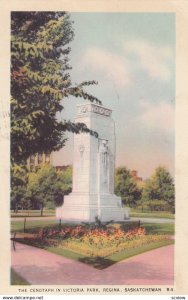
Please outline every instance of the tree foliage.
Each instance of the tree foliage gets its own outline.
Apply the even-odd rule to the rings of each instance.
[[[68,167],[65,171],[56,171],[55,168],[49,165],[42,165],[37,171],[29,173],[29,178],[28,183],[26,188],[26,192],[25,196],[30,201],[33,208],[37,209],[41,209],[41,216],[43,211],[43,208],[47,206],[54,207],[58,205],[62,204],[64,195],[70,193],[72,188],[72,168]]]
[[[70,96],[81,97],[90,101],[100,102],[97,98],[87,93],[84,89],[86,86],[97,83],[95,81],[83,82],[73,87],[70,75],[69,55],[70,51],[69,43],[73,40],[74,34],[71,21],[69,15],[65,12],[12,12],[11,15],[11,156],[12,164],[20,164],[28,158],[29,156],[38,152],[49,152],[60,149],[64,145],[66,138],[64,132],[69,131],[77,133],[81,131],[86,131],[92,134],[96,134],[88,129],[83,123],[75,124],[68,120],[58,121],[57,117],[57,113],[63,111],[63,105],[62,100]]]
[[[69,194],[72,190],[72,175],[73,169],[72,171],[72,166],[66,166],[68,167],[64,169],[66,170],[61,170],[56,172],[57,174],[57,181],[60,187],[63,194],[63,196]],[[55,205],[58,206],[62,204],[62,198],[58,199],[60,200],[56,199],[55,201]]]
[[[11,209],[14,209],[12,210],[17,211],[20,205],[22,204],[22,207],[28,206],[26,207],[29,208],[29,201],[25,200],[26,187],[28,178],[28,171],[26,166],[22,164],[23,165],[19,165],[15,164],[13,169],[12,167],[11,170]]]
[[[129,170],[125,167],[120,167],[116,169],[115,178],[115,193],[122,198],[122,202],[126,205],[128,205],[131,207],[135,207],[138,201],[140,200],[141,196],[141,188],[139,188],[136,182],[132,177]]]
[[[147,203],[154,201],[158,201],[159,205],[161,200],[161,210],[164,210],[165,207],[174,211],[175,201],[175,190],[174,186],[173,179],[168,170],[164,167],[161,166],[156,169],[154,173],[151,177],[146,183],[143,190],[142,198],[142,202],[146,204]]]
[[[95,81],[86,81],[73,86],[70,75],[69,55],[70,50],[69,44],[73,40],[74,34],[71,21],[69,15],[65,12],[12,12],[11,15],[11,185],[12,189],[11,194],[11,205],[15,208],[22,202],[29,205],[29,200],[24,197],[26,184],[28,180],[26,166],[26,161],[28,157],[37,153],[45,153],[57,150],[64,146],[66,139],[66,131],[77,133],[81,131],[89,132],[90,134],[97,135],[97,133],[88,129],[85,124],[79,123],[75,124],[69,120],[64,119],[60,121],[57,118],[57,113],[63,112],[63,100],[68,97],[73,96],[100,103],[98,99],[86,92],[85,89],[88,85],[96,84]]]

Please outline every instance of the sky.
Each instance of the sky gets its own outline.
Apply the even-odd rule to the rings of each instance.
[[[78,83],[88,80],[96,80],[99,84],[88,88],[88,91],[101,100],[103,105],[113,110],[112,116],[115,121],[116,131],[116,166],[125,166],[129,168],[138,170],[138,175],[145,179],[149,177],[159,165],[165,166],[174,177],[174,137],[175,83],[175,15],[171,13],[71,13],[75,35],[74,40],[70,43],[71,50],[70,59],[72,83]],[[54,164],[59,165],[72,164],[73,156],[73,137],[69,133],[67,145],[60,151],[54,154]],[[71,98],[63,101],[64,109],[60,118],[74,120],[77,111],[76,104],[84,103],[84,99]]]

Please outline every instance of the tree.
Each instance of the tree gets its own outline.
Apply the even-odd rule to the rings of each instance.
[[[63,110],[62,100],[70,96],[81,97],[90,101],[94,101],[101,103],[98,99],[84,91],[84,87],[96,83],[95,81],[83,82],[75,86],[72,85],[71,78],[69,72],[71,68],[68,63],[68,56],[70,52],[68,45],[72,40],[74,36],[72,25],[69,15],[65,12],[12,12],[11,15],[11,159],[12,165],[24,163],[30,155],[42,152],[49,152],[60,149],[66,141],[65,132],[69,131],[77,133],[81,131],[86,131],[96,135],[96,133],[89,130],[86,125],[81,123],[75,124],[68,120],[58,121],[57,117],[57,113]]]
[[[57,181],[56,185],[60,185],[59,186],[63,194],[63,199],[61,196],[60,198],[56,197],[55,202],[56,206],[62,205],[63,200],[65,195],[69,194],[72,190],[72,166],[67,166],[67,168],[66,169],[61,171],[57,171]]]
[[[154,201],[162,201],[161,204],[162,202],[161,210],[165,210],[162,208],[170,208],[173,212],[175,208],[175,191],[174,186],[173,179],[169,172],[165,167],[159,166],[151,177],[146,183],[143,190],[142,198],[142,202],[144,203]]]
[[[17,165],[13,168],[11,168],[11,209],[13,209],[16,213],[19,208],[19,207],[28,206],[30,205],[29,201],[26,200],[25,197],[27,181],[28,177],[27,173],[27,169],[25,166],[21,166]]]
[[[65,12],[12,12],[11,15],[11,171],[12,203],[18,203],[20,198],[24,191],[24,187],[28,178],[22,175],[25,171],[28,157],[37,153],[44,153],[58,150],[66,143],[66,131],[77,133],[84,131],[97,136],[97,133],[89,130],[85,124],[79,123],[75,124],[68,120],[59,121],[56,114],[63,110],[63,99],[72,96],[78,97],[101,104],[99,100],[85,91],[84,88],[97,82],[93,81],[87,81],[73,86],[71,81],[69,59],[70,47],[68,47],[69,43],[73,40],[74,34],[71,21],[69,15]]]
[[[71,175],[71,167],[67,168],[67,170],[63,171],[56,171],[55,168],[49,165],[43,165],[36,171],[29,173],[29,178],[26,192],[25,197],[30,200],[31,204],[32,204],[33,208],[41,210],[41,217],[43,214],[43,210],[45,206],[56,207],[54,206],[62,204],[64,195],[70,192],[72,187]]]
[[[119,196],[121,196],[122,200],[123,203],[130,206],[131,207],[135,207],[138,201],[140,200],[141,196],[141,188],[139,188],[137,184],[133,178],[132,177],[129,170],[125,167],[120,167],[116,169],[115,178],[115,193]]]

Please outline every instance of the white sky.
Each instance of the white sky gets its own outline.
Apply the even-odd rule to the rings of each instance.
[[[175,18],[174,14],[162,13],[75,13],[70,15],[74,23],[75,38],[71,45],[70,64],[73,68],[71,74],[73,83],[79,83],[86,80],[97,80],[99,84],[88,89],[93,95],[98,97],[103,103],[103,105],[113,110],[113,116],[116,126],[116,165],[138,170],[138,175],[146,178],[150,176],[156,167],[164,164],[174,176],[174,117],[175,95]],[[58,153],[54,153],[54,164],[59,165],[72,164],[72,136],[69,134],[69,143]],[[61,117],[65,119],[69,118],[73,120],[76,114],[76,104],[85,102],[74,98],[63,101],[64,107]]]

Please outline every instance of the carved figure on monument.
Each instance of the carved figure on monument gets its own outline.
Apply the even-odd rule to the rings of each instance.
[[[82,143],[79,147],[80,157],[80,171],[82,174],[83,168],[84,161],[83,163],[84,160],[84,156],[83,158],[84,154],[83,156],[84,152],[85,149],[83,144]]]
[[[99,182],[101,183],[100,192],[108,193],[108,183],[109,165],[109,160],[108,145],[108,141],[106,140],[99,140],[99,165],[100,175]]]

